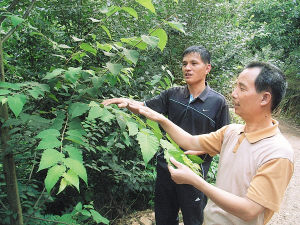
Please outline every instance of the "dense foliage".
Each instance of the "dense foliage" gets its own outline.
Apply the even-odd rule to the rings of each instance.
[[[245,64],[254,59],[274,62],[286,72],[289,82],[289,88],[280,112],[299,120],[300,36],[299,2],[292,0],[287,1],[271,0],[250,1],[236,0],[230,1],[220,0],[198,1],[168,0],[164,1],[148,0],[113,0],[109,1],[85,0],[30,1],[4,0],[0,2],[0,48],[1,152],[4,160],[0,164],[0,221],[4,224],[53,224],[56,220],[64,224],[111,224],[118,218],[134,210],[140,210],[153,207],[153,191],[155,176],[155,152],[159,145],[167,149],[172,149],[166,137],[159,133],[155,124],[115,107],[103,108],[100,103],[104,99],[116,96],[127,96],[139,100],[147,99],[172,86],[183,84],[181,72],[181,53],[187,46],[199,44],[206,46],[212,53],[212,71],[208,78],[209,85],[229,97],[231,87],[236,75]],[[213,183],[217,165],[215,159],[208,179]]]

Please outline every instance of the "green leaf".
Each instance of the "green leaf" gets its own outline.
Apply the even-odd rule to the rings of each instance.
[[[86,140],[82,135],[82,134],[81,130],[77,129],[72,129],[74,130],[68,130],[70,131],[66,132],[66,135],[70,135],[66,137],[64,138],[71,141],[73,141],[75,143],[82,145],[86,145]]]
[[[171,165],[170,158],[171,157],[172,157],[178,161],[184,164],[184,162],[181,156],[183,154],[184,154],[182,150],[178,150],[173,144],[166,140],[161,139],[160,141],[160,145],[165,149],[164,154],[165,152],[164,156],[169,165],[170,163]]]
[[[105,122],[110,122],[113,118],[114,120],[115,116],[105,108],[101,108],[101,114],[100,119]]]
[[[69,168],[68,172],[63,174],[63,176],[68,183],[76,187],[77,190],[80,191],[79,186],[79,178],[77,174],[75,173],[70,169]]]
[[[35,137],[37,138],[41,138],[41,139],[45,138],[45,139],[49,137],[50,136],[54,137],[58,137],[60,134],[60,132],[56,129],[48,129],[43,131],[42,131]]]
[[[67,158],[64,160],[64,164],[69,168],[82,179],[84,180],[87,185],[87,175],[86,170],[82,162],[79,161],[71,158]]]
[[[143,6],[148,9],[153,13],[156,14],[155,9],[153,5],[151,0],[136,0],[136,2],[137,2]]]
[[[73,119],[69,122],[69,130],[77,130],[77,133],[78,131],[81,135],[85,135],[87,134],[85,130],[84,129],[81,124],[81,120],[77,117]]]
[[[18,26],[20,24],[24,21],[24,19],[19,17],[15,15],[10,15],[12,16],[9,16],[14,27]]]
[[[121,38],[121,42],[126,43],[130,45],[138,48],[142,50],[145,50],[147,48],[147,44],[144,42],[143,42],[141,38],[135,37],[131,37],[133,38]]]
[[[89,211],[84,209],[84,211],[83,209],[80,213],[84,216],[89,217],[91,216],[91,213]]]
[[[84,50],[93,54],[94,55],[98,54],[97,53],[97,50],[90,45],[91,44],[86,43],[82,43],[81,45],[80,43],[80,48]]]
[[[107,17],[109,17],[120,10],[121,8],[117,6],[111,6],[106,14]]]
[[[90,120],[93,120],[102,116],[102,108],[99,106],[94,106],[90,108],[88,118],[86,119]]]
[[[162,52],[165,47],[167,43],[168,37],[166,32],[164,31],[166,30],[160,29],[156,29],[158,30],[154,30],[152,33],[150,30],[151,36],[154,36],[159,38],[159,41],[157,45],[159,49],[160,48]]]
[[[70,83],[74,83],[80,78],[81,74],[80,73],[82,72],[82,68],[80,67],[75,68],[71,67],[70,68],[69,66],[68,71],[65,72],[65,78],[66,80],[72,82]]]
[[[204,162],[200,157],[196,155],[192,155],[188,154],[189,155],[186,155],[193,163],[200,164]]]
[[[75,210],[79,212],[82,210],[82,203],[80,202],[75,206]]]
[[[43,92],[50,92],[50,88],[49,85],[45,84],[39,84],[41,83],[37,84],[36,88],[37,87],[38,88]]]
[[[54,148],[59,147],[61,146],[61,142],[55,137],[53,136],[49,136],[49,137],[42,139],[37,147],[37,149],[50,149]]]
[[[97,43],[97,48],[103,50],[107,52],[111,52],[109,51],[114,47],[111,45],[106,43],[104,44],[100,44],[98,41]]]
[[[49,73],[49,71],[43,79],[51,79],[58,76],[58,75],[63,74],[61,73],[65,71],[66,70],[59,68],[56,69]]]
[[[89,110],[89,106],[87,104],[78,102],[77,103],[73,103],[69,108],[69,112],[70,116],[71,119],[82,115],[88,111]]]
[[[83,162],[83,159],[82,152],[78,149],[72,146],[68,145],[64,148],[68,153],[69,157],[76,160],[80,162]]]
[[[106,64],[106,65],[110,72],[114,75],[118,75],[123,67],[121,64],[114,64],[109,62],[107,63]]]
[[[181,150],[177,144],[168,136],[168,137],[171,142],[161,139],[160,142],[161,146],[165,149],[164,156],[169,165],[170,163],[171,165],[170,158],[171,157],[172,157],[183,164],[187,166],[194,171],[197,175],[202,176],[202,171],[198,163],[202,163],[203,161],[200,157],[193,155],[195,157],[191,157],[196,161],[194,163],[188,156],[190,155],[185,155],[183,150]],[[194,158],[197,157],[198,159]]]
[[[178,22],[171,22],[167,21],[167,24],[173,28],[185,34],[185,32],[182,24]]]
[[[146,165],[150,160],[151,160],[159,148],[159,142],[158,140],[150,130],[146,129],[142,129],[137,135],[137,139],[139,144],[141,148],[143,159]]]
[[[62,128],[64,121],[64,120],[66,116],[65,117],[65,112],[59,111],[57,111],[57,113],[56,118],[52,120],[53,122],[52,121],[52,126],[49,128],[58,130],[62,129]]]
[[[72,59],[74,60],[78,60],[76,61],[81,62],[82,58],[86,56],[87,54],[84,52],[79,51],[77,52],[76,52],[72,54]]]
[[[0,95],[6,95],[11,93],[11,91],[3,89],[0,89]]]
[[[158,45],[159,41],[159,38],[153,36],[149,36],[143,35],[141,37],[143,41],[149,45],[153,48],[154,48]]]
[[[128,121],[126,124],[128,128],[129,134],[131,136],[133,136],[137,134],[138,132],[138,125],[136,123]]]
[[[26,96],[21,94],[16,94],[18,95],[8,96],[8,105],[9,107],[13,112],[15,116],[15,117],[19,117],[18,116],[21,112],[26,102]]]
[[[20,90],[20,85],[19,84],[15,84],[7,82],[0,82],[0,87],[3,88],[15,90]]]
[[[123,114],[119,113],[115,115],[119,126],[121,129],[121,130],[125,130],[126,126],[126,118]]]
[[[139,53],[137,51],[133,50],[123,49],[123,53],[127,59],[131,61],[132,63],[136,64],[138,60],[139,56]]]
[[[59,189],[57,194],[61,193],[68,185],[68,183],[66,179],[64,178],[61,179],[61,180]]]
[[[125,11],[131,15],[132,16],[136,18],[137,19],[138,19],[138,15],[135,9],[134,9],[130,7],[122,7],[121,9]]]
[[[106,33],[111,40],[112,38],[110,32],[106,26],[102,25],[101,27]]]
[[[147,119],[146,121],[146,125],[147,124],[152,128],[152,132],[153,131],[155,136],[160,140],[163,136],[163,135],[159,126],[157,122]]]
[[[202,176],[202,171],[199,165],[200,164],[194,163],[184,154],[183,153],[182,158],[183,160],[185,165],[187,165],[193,172],[197,174],[197,175],[202,177],[203,175]]]
[[[109,220],[102,216],[96,211],[92,209],[91,208],[90,212],[92,216],[94,221],[98,224],[99,223],[109,224]]]
[[[28,90],[29,94],[35,99],[39,99],[38,98],[41,94],[43,97],[44,93],[45,92],[42,92],[39,88],[35,87],[33,87],[32,90]]]
[[[45,179],[45,186],[48,193],[50,193],[51,190],[57,182],[61,176],[66,170],[66,167],[62,165],[56,165],[52,167],[51,167],[48,171],[47,175]]]
[[[57,164],[58,162],[63,160],[64,156],[65,155],[61,153],[56,150],[52,149],[46,149],[42,154],[41,160],[39,166],[38,173],[41,170],[51,167]]]

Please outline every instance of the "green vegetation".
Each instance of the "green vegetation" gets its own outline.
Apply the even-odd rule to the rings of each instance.
[[[254,59],[274,62],[286,72],[289,83],[287,94],[278,112],[299,122],[300,44],[300,26],[299,22],[300,6],[298,1],[261,0],[257,1],[231,0],[188,1],[174,0],[157,1],[151,0],[114,0],[110,1],[88,0],[61,0],[57,1],[19,0],[1,0],[0,5],[0,88],[1,150],[2,160],[0,164],[0,220],[2,224],[53,224],[60,220],[59,224],[112,224],[116,219],[133,211],[152,207],[155,172],[155,153],[160,145],[172,152],[171,140],[159,133],[157,125],[115,107],[102,107],[100,103],[105,98],[127,96],[139,100],[147,99],[172,86],[182,84],[181,65],[181,53],[187,46],[201,44],[211,50],[213,68],[208,78],[209,85],[229,98],[232,85],[237,74],[246,63]],[[213,184],[217,158],[213,164],[209,177]]]

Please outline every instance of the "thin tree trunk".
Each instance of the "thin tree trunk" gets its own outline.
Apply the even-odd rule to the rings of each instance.
[[[3,163],[3,167],[5,178],[7,190],[8,203],[13,214],[10,218],[11,225],[24,225],[23,219],[22,210],[18,189],[16,171],[14,159],[12,149],[8,146],[9,136],[9,131],[8,127],[3,127],[1,123],[0,133],[1,139],[1,150]],[[6,33],[2,39],[0,37],[0,81],[5,82],[4,60],[3,53],[3,43],[11,37],[11,36],[17,29],[21,25],[16,25],[18,26],[12,28],[9,32]],[[0,101],[0,112],[1,122],[3,123],[8,120],[8,108],[7,103],[3,104],[2,105]],[[28,7],[23,16],[23,19],[26,19],[29,15],[30,11],[31,11],[36,0],[32,0],[30,5]],[[13,10],[19,2],[19,0],[14,0],[9,8],[9,9]],[[1,23],[5,18],[1,16],[0,21]]]
[[[3,163],[3,167],[7,190],[7,194],[10,210],[14,213],[10,218],[10,223],[13,225],[23,225],[23,220],[22,211],[17,183],[17,179],[16,175],[15,164],[12,151],[8,147],[8,142],[9,138],[8,131],[9,133],[8,127],[3,127],[2,124],[0,129],[1,139],[1,150]],[[0,64],[1,78],[1,82],[5,81],[4,67],[3,58],[3,53],[2,40],[0,40]],[[3,106],[0,102],[0,115],[4,123],[8,118],[8,110],[7,103],[3,104]]]

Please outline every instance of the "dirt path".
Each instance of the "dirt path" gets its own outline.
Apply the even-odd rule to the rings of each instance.
[[[294,174],[290,182],[286,192],[279,212],[275,213],[268,225],[300,225],[300,128],[293,126],[291,122],[287,122],[280,119],[279,124],[280,129],[283,134],[288,140],[292,146],[295,152],[294,170]],[[116,225],[155,225],[154,214],[152,210],[147,210],[142,212],[138,212],[128,216],[115,224]],[[180,225],[184,225],[181,222]]]

